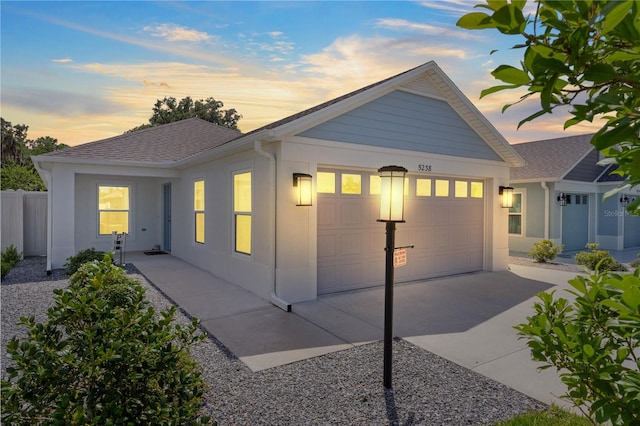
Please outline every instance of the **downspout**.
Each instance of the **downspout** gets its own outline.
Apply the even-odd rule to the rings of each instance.
[[[270,211],[270,221],[272,224],[272,240],[270,246],[270,257],[272,269],[272,280],[270,296],[270,301],[276,306],[287,312],[291,312],[291,304],[279,297],[277,293],[277,280],[276,276],[277,256],[277,187],[276,183],[277,173],[277,166],[276,157],[263,149],[262,144],[260,140],[254,140],[254,150],[260,155],[268,159],[270,172],[269,183],[271,189],[273,205]]]
[[[544,223],[544,239],[549,239],[549,232],[550,202],[549,196],[550,190],[545,181],[541,181],[541,185],[544,190],[545,194]]]

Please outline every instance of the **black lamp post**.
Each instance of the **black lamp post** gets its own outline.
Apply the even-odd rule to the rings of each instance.
[[[386,166],[379,169],[381,180],[381,198],[379,222],[386,222],[386,245],[385,250],[386,254],[385,267],[385,312],[384,335],[383,384],[386,389],[392,389],[392,350],[393,328],[393,295],[394,269],[395,231],[397,222],[404,222],[404,186],[407,169],[397,166]]]

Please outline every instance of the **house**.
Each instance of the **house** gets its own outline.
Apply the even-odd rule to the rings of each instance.
[[[285,307],[294,302],[313,300],[320,294],[379,285],[384,282],[385,225],[377,222],[379,206],[379,167],[397,165],[408,168],[404,223],[397,224],[396,246],[415,245],[409,252],[407,265],[396,270],[396,282],[476,271],[506,270],[508,261],[507,210],[499,207],[499,187],[508,184],[511,168],[525,165],[520,155],[481,114],[434,62],[428,63],[242,135],[195,118],[89,143],[33,158],[49,189],[49,229],[48,268],[61,268],[66,258],[85,248],[111,249],[111,231],[127,232],[126,249],[132,251],[148,250],[157,245],[171,254]],[[311,206],[301,206],[296,199],[295,174],[310,175],[313,188]]]
[[[604,198],[606,192],[619,186],[624,177],[611,173],[616,167],[598,165],[600,154],[590,142],[593,135],[587,134],[512,145],[526,161],[526,166],[511,169],[510,186],[514,187],[513,206],[509,212],[509,248],[515,252],[528,252],[535,242],[548,238],[557,244],[564,244],[564,251],[584,250],[587,243],[598,243],[600,249],[617,250],[640,246],[640,217],[629,214],[625,209],[625,200],[640,196],[640,188],[629,189],[615,196]]]

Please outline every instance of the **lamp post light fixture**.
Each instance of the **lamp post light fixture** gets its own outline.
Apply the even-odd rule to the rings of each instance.
[[[293,173],[293,186],[297,188],[296,196],[297,206],[312,206],[312,177],[310,174],[298,173]]]
[[[500,186],[499,189],[499,194],[501,198],[500,203],[501,201],[501,206],[504,208],[512,208],[513,206],[513,190],[514,188],[506,186]]]
[[[383,374],[383,384],[386,389],[392,389],[392,352],[393,330],[393,308],[394,256],[396,223],[404,222],[404,189],[406,169],[398,166],[386,166],[379,169],[381,184],[380,213],[379,222],[386,222],[385,272],[384,343]]]

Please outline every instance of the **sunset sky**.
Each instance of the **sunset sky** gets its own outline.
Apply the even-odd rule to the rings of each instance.
[[[497,83],[489,73],[501,63],[517,64],[523,52],[509,48],[520,41],[491,31],[470,32],[454,26],[460,15],[473,10],[476,0],[418,1],[244,2],[240,1],[174,2],[74,2],[1,2],[1,116],[13,124],[29,124],[29,139],[50,135],[69,146],[110,137],[147,122],[155,101],[166,96],[201,98],[212,97],[224,103],[224,109],[235,108],[243,117],[238,124],[243,133],[424,63],[433,59],[511,143],[562,136],[565,117],[560,113],[516,131],[517,122],[537,109],[536,101],[511,108],[507,114],[500,114],[502,105],[515,101],[523,92],[503,92],[479,100],[480,91]],[[571,133],[589,133],[594,128],[575,127]]]

